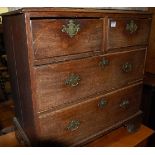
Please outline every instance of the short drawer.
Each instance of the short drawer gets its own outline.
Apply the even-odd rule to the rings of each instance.
[[[80,18],[82,19],[37,19],[31,20],[31,23],[33,40],[34,58],[37,59],[42,59],[60,56],[71,55],[83,53],[88,52],[101,52],[102,50],[103,38],[103,19],[95,18],[97,19],[84,19]]]
[[[72,145],[80,142],[80,141],[102,132],[106,128],[111,126],[118,122],[126,119],[134,114],[138,111],[141,100],[142,84],[138,84],[133,86],[127,87],[99,97],[86,101],[64,109],[51,113],[47,113],[39,116],[39,120],[38,121],[40,126],[39,127],[40,131],[39,135],[41,140],[44,141],[44,140],[54,142],[65,145]]]
[[[134,19],[128,18],[110,18],[108,21],[108,26],[107,37],[108,35],[107,44],[107,50],[123,47],[126,47],[138,45],[147,45],[149,34],[149,30],[151,22],[151,19],[142,19],[132,18]]]
[[[143,78],[143,73],[145,53],[145,49],[143,50],[139,50],[130,52],[120,53],[115,53],[107,55],[101,56],[92,57],[84,59],[70,61],[62,63],[34,67],[34,75],[36,78],[34,81],[35,89],[32,90],[36,98],[36,107],[39,112],[58,107],[58,106],[72,103],[90,96],[95,95],[99,93],[107,92],[124,86],[134,82]]]

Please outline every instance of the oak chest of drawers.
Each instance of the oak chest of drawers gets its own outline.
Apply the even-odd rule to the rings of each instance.
[[[29,9],[27,8],[3,15],[3,21],[5,29],[5,39],[12,84],[16,110],[16,117],[14,120],[17,131],[16,134],[19,139],[28,145],[42,145],[46,144],[62,146],[80,146],[114,129],[123,125],[127,128],[129,132],[135,131],[139,127],[141,113],[139,106],[141,102],[141,95],[146,52],[150,26],[151,22],[151,15],[145,12],[139,12],[107,11],[91,9],[77,9],[35,8]]]

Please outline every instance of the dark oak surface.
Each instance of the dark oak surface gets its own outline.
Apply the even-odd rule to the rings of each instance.
[[[141,113],[138,107],[141,94],[141,88],[133,87],[127,91],[124,87],[130,86],[137,83],[143,79],[144,66],[147,46],[147,38],[149,30],[149,26],[151,15],[145,12],[115,11],[108,11],[89,9],[67,9],[41,8],[39,9],[33,8],[31,9],[24,9],[3,15],[3,19],[5,27],[5,39],[11,75],[12,75],[12,85],[14,93],[16,105],[16,114],[18,130],[17,134],[23,141],[22,133],[26,133],[31,142],[39,141],[43,138],[50,141],[55,141],[57,140],[61,143],[65,142],[71,145],[81,144],[93,139],[96,135],[100,135],[124,124],[124,122],[131,122],[126,126],[134,130],[140,123],[140,117]],[[94,113],[98,110],[93,108],[101,94],[104,95],[108,92],[117,97],[108,97],[113,102],[108,105],[105,114],[111,114],[112,119],[108,124],[106,116]],[[82,125],[81,133],[72,132],[70,135],[64,132],[64,126],[75,116],[82,121],[86,120],[88,125]],[[116,107],[114,100],[118,101],[121,96],[124,98],[129,96],[134,99],[132,108],[126,113],[121,113]],[[66,33],[62,32],[62,27],[68,23],[71,18],[76,24],[80,22],[81,29],[71,40]],[[137,25],[139,29],[132,36],[123,31],[127,25],[127,19],[133,20]],[[69,77],[72,73],[78,75],[80,79],[74,88],[66,84],[66,80],[73,82]],[[109,30],[108,19],[117,19],[121,19],[116,31]],[[93,116],[97,116],[99,124],[93,122]],[[73,24],[70,28],[72,32],[75,25]],[[119,92],[118,88],[126,90]],[[140,19],[145,19],[143,23]],[[133,25],[129,26],[132,30]]]
[[[155,74],[145,73],[144,80],[144,84],[147,85],[154,87],[155,87]]]
[[[77,19],[77,17],[74,21],[74,24],[79,25],[79,31],[75,37],[70,37],[67,33],[63,32],[62,31],[63,25],[67,27],[68,21],[71,19],[35,19],[31,20],[32,31],[33,37],[33,43],[34,55],[35,59],[40,59],[52,57],[59,56],[82,53],[87,52],[93,51],[102,52],[103,54],[102,43],[104,42],[103,29],[103,19]]]
[[[108,92],[132,83],[143,78],[143,72],[145,53],[145,49],[143,50],[137,50],[129,52],[95,57],[73,61],[70,61],[56,64],[40,66],[34,68],[35,72],[35,77],[38,77],[34,82],[36,86],[36,89],[34,89],[34,93],[36,93],[37,109],[38,112],[44,111],[55,107],[60,105],[69,103],[74,102],[79,99],[85,98],[98,93]],[[72,73],[79,75],[80,79],[79,84],[73,87],[65,84],[65,80],[69,78]],[[122,68],[125,63],[131,63],[132,67],[131,71],[127,72],[122,71]],[[99,64],[103,58],[107,59],[110,63],[102,68]]]
[[[109,50],[115,48],[125,47],[137,45],[147,45],[148,41],[149,33],[150,29],[149,28],[151,23],[151,19],[137,18],[112,18],[108,20],[109,24],[109,27],[107,33],[108,37],[107,42],[107,50]],[[135,25],[136,23],[137,28],[135,32],[131,33],[128,29],[127,31],[127,24],[130,24],[131,21],[133,21]],[[116,22],[116,27],[111,27],[112,22]]]
[[[25,128],[25,131],[32,140],[34,135],[32,132],[35,133],[34,131],[33,110],[33,106],[31,96],[31,89],[29,68],[27,50],[27,43],[25,33],[25,23],[24,15],[19,15],[17,16],[8,17],[4,18],[3,22],[5,26],[4,28],[5,34],[5,39],[8,41],[5,41],[6,45],[8,61],[9,70],[11,77],[12,90],[15,103],[15,112],[22,127]]]
[[[79,142],[84,139],[96,134],[97,133],[124,119],[129,117],[136,113],[138,111],[140,103],[141,103],[141,98],[142,84],[138,85],[130,86],[130,87],[115,91],[114,92],[91,99],[63,109],[61,109],[52,113],[47,113],[39,116],[39,123],[41,131],[40,130],[39,137],[44,140],[47,139],[47,140],[51,138],[52,139],[65,144],[68,145],[74,144]],[[80,121],[79,122],[79,126],[75,130],[67,129],[71,121],[75,121],[76,120]],[[125,101],[129,101],[129,104],[121,107],[122,102]],[[100,104],[101,104],[102,99],[103,100],[107,102],[102,108]],[[52,122],[54,123],[49,123]]]
[[[39,13],[44,12],[42,13],[58,12],[63,12],[63,13],[67,12],[71,12],[86,13],[99,13],[120,14],[130,14],[135,16],[137,15],[141,15],[146,16],[151,15],[150,12],[146,11],[137,11],[131,10],[133,11],[123,10],[110,10],[93,8],[66,8],[60,7],[62,8],[56,7],[58,8],[51,7],[37,8],[39,7],[34,8],[36,7],[33,7],[29,8],[23,8],[10,12],[2,14],[5,15],[11,15],[23,13],[29,12],[29,13],[33,12],[37,12]]]

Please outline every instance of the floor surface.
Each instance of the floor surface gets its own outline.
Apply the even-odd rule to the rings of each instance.
[[[6,134],[7,133],[13,130],[14,129],[13,126],[14,108],[14,105],[12,100],[8,100],[10,101],[1,102],[0,105],[0,135]]]

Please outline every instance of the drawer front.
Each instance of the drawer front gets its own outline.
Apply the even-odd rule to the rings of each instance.
[[[101,19],[45,19],[41,20],[31,20],[33,40],[33,44],[34,54],[35,59],[43,59],[53,57],[68,55],[84,53],[85,52],[92,52],[96,51],[98,52],[102,50],[103,36],[103,20]]]
[[[40,115],[39,119],[40,131],[39,135],[41,140],[51,140],[52,142],[56,141],[65,145],[71,145],[76,143],[100,132],[106,128],[124,119],[126,119],[138,111],[141,100],[141,96],[142,84],[132,86],[104,95],[88,101],[77,104],[68,108],[57,111],[52,113],[48,113],[43,115]]]
[[[116,18],[117,19],[113,18],[108,20],[108,35],[107,46],[107,50],[123,47],[125,47],[137,45],[146,45],[148,41],[149,31],[150,26],[151,22],[151,20],[147,19],[140,19]]]
[[[42,111],[56,107],[61,105],[70,103],[96,94],[114,90],[114,89],[119,88],[131,83],[136,80],[142,79],[143,77],[144,60],[145,56],[145,50],[139,50],[130,52],[123,53],[111,54],[103,56],[100,56],[83,59],[77,60],[56,64],[42,66],[36,67],[34,69],[36,79],[35,82],[36,89],[34,89],[36,96],[36,101],[37,111]]]

